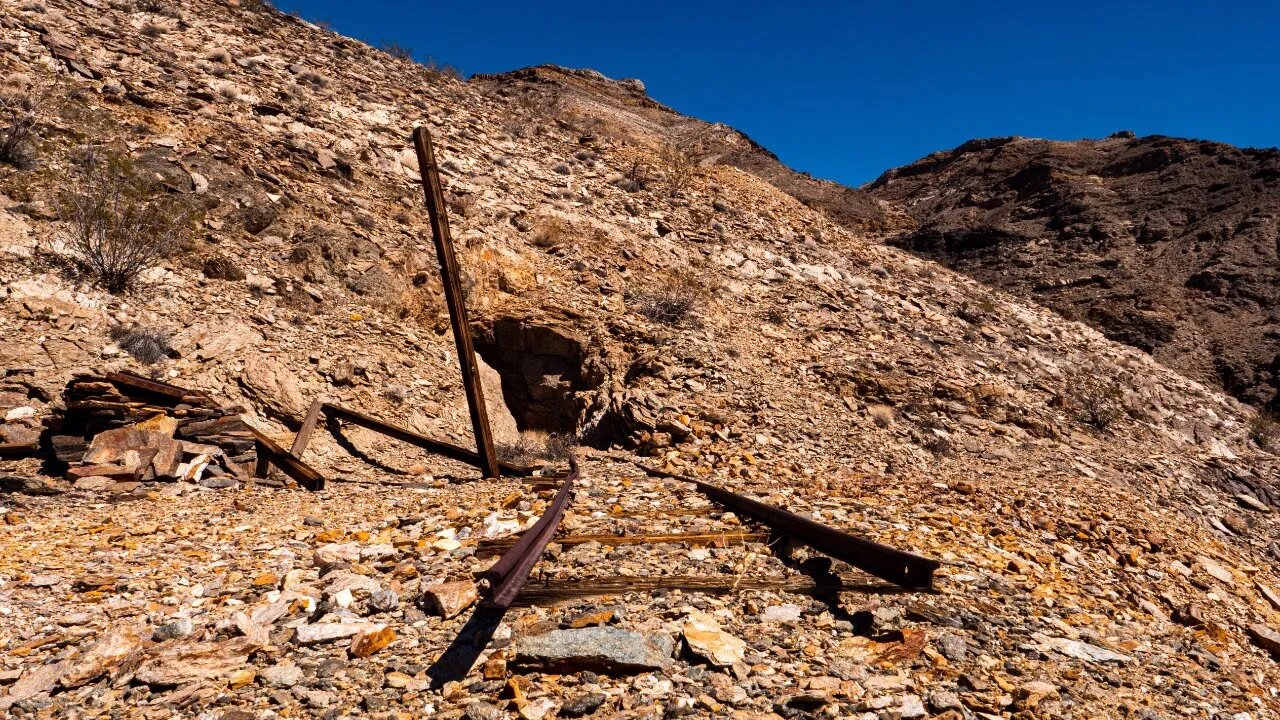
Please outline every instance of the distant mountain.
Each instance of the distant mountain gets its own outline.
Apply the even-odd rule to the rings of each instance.
[[[1111,338],[1146,350],[1163,362],[1195,378],[1217,384],[1246,402],[1276,408],[1280,376],[1280,267],[1277,219],[1280,215],[1280,151],[1238,148],[1217,142],[1118,133],[1105,139],[1066,142],[1014,137],[976,140],[887,172],[865,188],[872,196],[902,206],[919,226],[891,236],[890,243],[944,263],[988,283],[1036,300],[1070,318],[1089,322]]]

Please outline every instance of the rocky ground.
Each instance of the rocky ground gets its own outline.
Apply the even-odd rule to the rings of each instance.
[[[74,482],[52,473],[45,457],[0,458],[4,488],[0,566],[0,701],[12,716],[369,717],[1277,717],[1276,457],[1250,439],[1251,409],[1083,326],[859,235],[750,172],[709,159],[686,164],[638,110],[519,78],[463,82],[289,17],[249,5],[6,1],[0,20],[0,66],[6,79],[47,95],[34,167],[0,169],[0,339],[5,437],[40,431],[74,372],[134,369],[244,407],[246,420],[288,446],[308,403],[319,395],[463,445],[470,434],[408,132],[426,121],[436,138],[491,405],[504,444],[537,447],[548,435],[578,437],[584,473],[560,537],[535,571],[536,601],[497,617],[475,610],[471,574],[490,565],[489,547],[537,519],[550,494],[534,483],[477,481],[475,472],[363,430],[317,431],[305,457],[331,481],[322,493],[250,483]],[[57,198],[84,142],[112,142],[203,213],[200,234],[119,296],[66,271]],[[943,561],[934,593],[896,593],[838,566],[839,592],[820,557],[734,536],[757,528],[711,506],[686,484],[646,472],[637,464],[711,480],[844,529]],[[724,534],[710,545],[570,543],[575,535]],[[171,346],[146,365],[123,345],[116,327],[155,329]],[[687,578],[711,578],[728,592],[701,592]]]

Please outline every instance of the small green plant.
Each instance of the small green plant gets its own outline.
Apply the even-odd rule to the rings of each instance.
[[[118,294],[129,289],[141,273],[178,250],[191,235],[198,214],[183,199],[168,194],[152,180],[137,172],[130,158],[124,155],[90,149],[81,153],[79,163],[60,199],[61,217],[68,224],[65,242],[74,262],[84,273],[110,292]]]

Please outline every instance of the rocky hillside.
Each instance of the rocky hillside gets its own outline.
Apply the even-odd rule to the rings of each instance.
[[[288,447],[310,400],[319,396],[466,445],[469,430],[409,133],[422,122],[434,133],[495,421],[508,452],[550,457],[549,434],[580,444],[583,476],[562,532],[598,540],[554,542],[534,573],[542,593],[481,634],[471,607],[491,548],[534,522],[550,496],[535,483],[475,481],[475,471],[354,427],[318,427],[304,457],[330,480],[322,493],[194,470],[206,448],[181,441],[191,460],[177,481],[65,475],[48,454],[0,459],[0,707],[15,717],[273,718],[828,717],[1280,717],[1275,659],[1280,647],[1277,458],[1254,432],[1252,409],[1088,328],[876,240],[904,220],[880,203],[858,205],[868,237],[821,211],[823,198],[858,197],[819,183],[801,203],[803,181],[731,130],[704,143],[701,125],[647,101],[637,84],[546,68],[465,82],[244,0],[185,4],[134,0],[0,0],[0,75],[33,133],[19,163],[0,164],[0,408],[5,444],[19,445],[69,408],[68,380],[123,369],[156,376],[243,410],[243,419]],[[942,563],[934,592],[899,592],[742,530],[742,521],[638,465],[706,479]],[[74,245],[77,199],[127,164],[151,207],[190,208],[196,229],[116,295],[105,290]],[[689,541],[634,546],[615,542],[648,533],[723,534],[708,547]],[[111,153],[115,170],[85,160]]]
[[[1258,406],[1280,409],[1280,212],[1280,151],[1242,149],[1218,143],[1121,133],[1106,139],[1060,142],[1015,137],[975,141],[888,172],[866,188],[873,196],[901,205],[919,224],[891,242],[1097,327],[1109,337],[1151,353],[1161,362]]]
[[[580,127],[593,134],[611,135],[652,146],[659,154],[683,156],[694,163],[725,165],[741,169],[769,183],[812,208],[819,209],[845,227],[861,232],[893,232],[914,226],[913,220],[895,205],[873,198],[861,190],[818,179],[785,166],[775,155],[743,133],[723,124],[712,124],[679,113],[647,96],[642,82],[636,79],[612,80],[593,70],[580,70],[548,65],[533,67],[497,75],[476,75],[470,82],[501,96],[521,98],[521,102],[554,112],[550,116],[571,116],[579,119]]]

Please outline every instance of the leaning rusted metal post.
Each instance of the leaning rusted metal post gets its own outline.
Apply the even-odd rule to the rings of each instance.
[[[413,132],[413,141],[417,155],[433,237],[440,265],[442,282],[453,329],[458,357],[482,470],[486,478],[497,478],[501,474],[486,409],[460,282],[460,273],[448,226],[444,195],[429,133],[425,126],[420,126]]]

